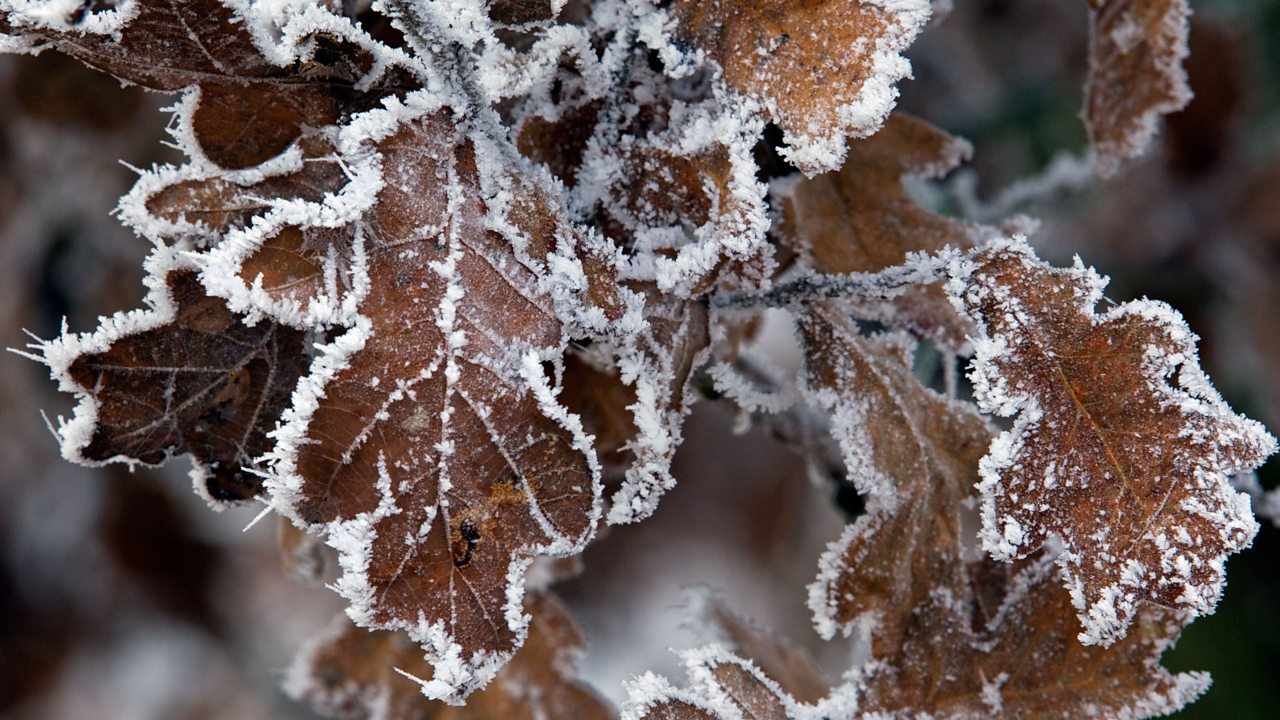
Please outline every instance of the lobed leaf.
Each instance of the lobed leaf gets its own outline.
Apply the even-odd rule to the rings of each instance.
[[[801,255],[804,263],[821,274],[875,272],[904,263],[912,252],[934,253],[948,247],[964,251],[995,233],[995,229],[933,213],[916,204],[903,186],[904,177],[942,177],[971,155],[971,145],[915,118],[898,112],[889,116],[883,128],[871,137],[850,141],[844,165],[837,171],[810,178],[786,179],[773,183],[772,196],[781,213],[773,234]],[[932,338],[951,349],[963,349],[972,325],[951,306],[939,285],[928,285],[908,291],[881,304],[863,304],[855,310],[860,317],[878,320]]]
[[[6,33],[24,39],[34,51],[53,48],[121,79],[150,89],[172,92],[198,88],[198,99],[189,118],[190,131],[204,155],[219,166],[232,169],[250,168],[286,150],[306,128],[333,124],[353,107],[368,107],[394,87],[408,81],[408,75],[398,70],[386,73],[388,62],[408,62],[388,49],[367,39],[345,20],[316,5],[295,18],[311,30],[290,47],[274,45],[267,31],[229,0],[170,0],[166,2],[132,1],[96,11],[67,6],[62,16],[14,5],[8,12]]]
[[[556,314],[554,293],[539,285],[543,266],[567,237],[556,218],[537,215],[538,198],[489,194],[477,144],[452,122],[447,111],[437,109],[408,122],[377,144],[384,182],[363,225],[358,261],[370,282],[356,325],[325,350],[328,363],[315,364],[280,439],[270,490],[283,513],[320,530],[339,551],[344,574],[338,585],[360,625],[404,630],[427,649],[434,671],[424,691],[455,702],[485,683],[523,641],[526,621],[519,603],[525,567],[537,555],[563,556],[580,551],[594,530],[599,511],[599,470],[579,423],[558,405],[540,361],[558,357],[566,341],[564,314]],[[494,207],[504,202],[523,208],[508,216],[519,225],[503,224]]]
[[[680,0],[671,4],[675,45],[665,57],[680,72],[689,73],[704,60],[713,63],[727,87],[758,104],[763,114],[782,129],[788,146],[781,149],[785,158],[808,174],[837,168],[843,156],[845,137],[869,135],[878,129],[898,96],[893,84],[909,74],[910,64],[899,54],[909,46],[930,15],[930,4],[913,0],[902,2],[769,0],[765,2],[726,1],[709,3]]]
[[[196,481],[208,498],[218,503],[250,500],[262,493],[260,457],[272,446],[267,434],[274,429],[307,362],[301,332],[271,323],[245,324],[220,299],[208,296],[191,270],[174,270],[152,297],[158,309],[133,316],[119,316],[93,336],[67,337],[42,346],[45,360],[82,400],[75,420],[60,431],[64,454],[73,459],[95,463],[118,461],[156,465],[176,454],[190,454],[196,465]]]
[[[971,376],[980,405],[988,411],[1015,418],[1014,428],[998,437],[982,462],[983,546],[998,559],[1025,558],[1056,536],[1066,545],[1060,563],[1085,630],[1081,641],[1108,645],[1123,636],[1140,604],[1148,602],[1201,614],[1211,613],[1222,591],[1226,556],[1248,546],[1257,530],[1247,497],[1230,488],[1228,476],[1253,469],[1275,450],[1275,440],[1257,423],[1232,412],[1199,368],[1194,336],[1176,310],[1152,300],[1134,301],[1095,313],[1105,281],[1079,262],[1071,269],[1055,269],[1038,260],[1025,242],[1014,240],[985,248],[949,287],[955,299],[976,322],[980,333]]]

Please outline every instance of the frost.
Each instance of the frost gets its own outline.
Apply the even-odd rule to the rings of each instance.
[[[1206,677],[1168,674],[1157,662],[1192,616],[1213,611],[1229,554],[1244,547],[1278,502],[1244,479],[1255,506],[1226,479],[1255,469],[1276,445],[1258,424],[1232,413],[1198,365],[1194,335],[1172,308],[1146,299],[1095,312],[1106,281],[1078,258],[1071,269],[1048,268],[1009,229],[947,215],[947,193],[928,186],[970,158],[970,144],[891,108],[910,67],[903,54],[940,2],[922,0],[655,2],[533,0],[320,3],[313,0],[140,0],[93,4],[13,0],[0,9],[0,50],[64,53],[125,82],[172,95],[170,143],[186,160],[141,171],[117,218],[154,246],[146,263],[147,306],[29,347],[79,405],[54,428],[67,459],[82,463],[154,464],[187,453],[198,492],[217,505],[256,500],[282,516],[286,567],[314,583],[328,545],[347,615],[299,656],[285,688],[326,715],[401,720],[414,717],[612,717],[614,712],[572,673],[583,639],[548,588],[576,571],[601,526],[639,522],[661,511],[694,402],[718,403],[798,450],[816,484],[837,489],[849,523],[821,555],[807,601],[820,636],[851,638],[850,665],[834,683],[802,652],[708,599],[699,604],[712,641],[681,653],[687,684],[644,673],[629,684],[623,718],[859,718],[1080,714],[1125,718],[1173,711],[1204,689]],[[1181,74],[1186,8],[1182,0],[1093,2],[1088,160],[1064,160],[982,208],[960,188],[961,204],[984,223],[1141,152],[1158,118],[1186,101]],[[955,357],[972,353],[972,403],[956,375]],[[940,393],[922,379],[942,355]],[[979,412],[1014,418],[1000,433]]]

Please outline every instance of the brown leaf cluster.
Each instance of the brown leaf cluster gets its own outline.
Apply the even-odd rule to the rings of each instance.
[[[930,3],[795,0],[646,3],[597,2],[243,3],[232,0],[142,1],[0,10],[0,48],[59,52],[147,90],[181,94],[170,130],[187,163],[147,169],[120,205],[120,219],[156,246],[147,262],[150,309],[104,318],[98,331],[36,344],[38,356],[81,404],[56,430],[71,460],[155,464],[188,453],[209,498],[224,503],[261,499],[290,522],[279,534],[286,572],[313,583],[323,578],[327,544],[350,618],[299,659],[289,690],[329,717],[611,717],[614,711],[574,676],[584,637],[544,586],[572,570],[600,525],[644,520],[676,481],[671,469],[690,407],[700,394],[796,424],[802,452],[829,452],[825,477],[861,494],[862,510],[821,558],[809,602],[820,635],[856,635],[867,653],[836,685],[803,653],[716,604],[703,619],[719,642],[685,654],[688,689],[649,674],[635,680],[625,718],[966,717],[1145,716],[1181,707],[1205,687],[1201,675],[1171,676],[1157,662],[1191,616],[1211,611],[1222,588],[1224,558],[1248,544],[1257,524],[1225,476],[1257,467],[1275,440],[1226,406],[1199,369],[1193,334],[1170,308],[1145,300],[1096,313],[1102,282],[1088,269],[1054,270],[1000,230],[926,208],[905,183],[941,178],[969,158],[971,146],[922,120],[890,111],[908,64],[901,54],[926,22]],[[1086,117],[1099,171],[1109,174],[1146,145],[1158,116],[1183,104],[1184,0],[1095,1]],[[945,358],[974,349],[973,404],[958,399],[958,380],[944,369],[946,395],[927,387],[914,370],[920,340]],[[795,327],[798,372],[752,364],[782,316]],[[1016,417],[1001,434],[978,412]]]

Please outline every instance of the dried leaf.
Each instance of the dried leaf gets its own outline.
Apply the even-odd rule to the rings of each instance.
[[[710,117],[704,109],[683,109],[663,120],[671,123],[671,130],[642,130],[613,139],[600,156],[588,158],[589,180],[604,189],[604,210],[617,229],[618,240],[632,252],[635,278],[656,283],[660,291],[690,297],[702,294],[723,283],[756,287],[768,281],[774,269],[772,253],[766,241],[767,220],[764,187],[756,181],[750,134],[735,117]],[[675,111],[660,107],[639,111],[665,114]]]
[[[211,173],[207,171],[158,173],[154,183],[145,183],[133,193],[141,196],[138,203],[147,216],[142,223],[155,239],[180,238],[199,239],[209,242],[217,241],[231,231],[243,229],[269,212],[273,202],[284,200],[318,203],[340,191],[349,179],[334,156],[335,152],[331,144],[317,137],[307,137],[299,141],[300,161],[298,168],[245,183],[239,182],[219,172]]]
[[[793,664],[770,661],[770,644],[759,639],[760,633],[739,624],[731,651],[714,645],[683,653],[691,687],[678,691],[659,679],[633,683],[627,717],[714,718],[881,717],[1147,717],[1174,711],[1208,687],[1204,674],[1172,675],[1157,664],[1160,654],[1173,643],[1188,618],[1185,613],[1147,605],[1138,612],[1135,631],[1109,647],[1084,646],[1072,637],[1079,630],[1069,595],[1056,581],[1055,558],[1043,554],[1013,567],[987,559],[965,560],[971,554],[962,517],[982,449],[993,432],[972,411],[923,387],[911,374],[909,347],[891,336],[869,339],[858,336],[854,325],[830,305],[813,304],[800,321],[807,351],[807,382],[819,401],[832,406],[836,436],[841,437],[851,474],[871,496],[868,509],[824,555],[821,576],[811,589],[820,630],[856,631],[870,642],[870,659],[824,697],[802,696],[797,685],[781,686],[774,679],[790,677]],[[874,413],[857,413],[857,404],[876,409]]]
[[[541,200],[520,194],[506,199],[519,209],[508,216],[520,226],[500,235],[492,199],[486,193],[475,145],[443,110],[421,116],[378,144],[385,181],[367,221],[361,262],[371,285],[359,308],[361,322],[325,350],[327,362],[316,365],[281,436],[271,489],[280,509],[309,526],[322,526],[328,542],[340,551],[344,574],[337,584],[361,625],[404,630],[426,648],[435,670],[425,691],[455,702],[484,683],[523,641],[526,621],[519,604],[523,572],[534,555],[564,556],[580,551],[594,530],[599,511],[598,468],[578,422],[557,404],[540,361],[558,357],[566,340],[564,322],[553,310],[558,300],[540,285],[541,266],[564,238],[558,219],[537,214]]]
[[[840,310],[831,305],[814,303],[798,320],[807,357],[803,388],[811,403],[831,414],[832,432],[841,447],[848,479],[867,497],[867,512],[852,523],[822,557],[819,577],[810,589],[810,605],[820,634],[830,639],[838,629],[848,635],[861,623],[874,623],[872,652],[877,655],[898,644],[915,608],[925,601],[935,587],[963,587],[959,508],[977,479],[978,460],[991,444],[992,430],[971,407],[950,400],[923,386],[913,375],[910,359],[915,347],[896,336],[866,339]]]
[[[1000,436],[982,462],[983,544],[998,559],[1025,557],[1057,535],[1067,547],[1060,562],[1084,627],[1082,642],[1109,644],[1123,635],[1140,603],[1151,602],[1200,614],[1211,613],[1222,591],[1226,556],[1247,547],[1257,530],[1246,496],[1231,489],[1227,476],[1253,469],[1275,450],[1275,441],[1258,423],[1233,413],[1199,369],[1194,337],[1178,313],[1164,304],[1147,300],[1128,302],[1098,315],[1094,310],[1106,282],[1089,268],[1054,269],[1037,259],[1026,243],[1014,240],[985,248],[950,289],[981,330],[971,377],[982,408],[1015,419],[1014,428]]]
[[[803,703],[816,703],[830,692],[832,684],[810,656],[781,637],[757,625],[751,620],[731,610],[722,598],[711,598],[701,610],[701,625],[710,628],[719,641],[740,657],[750,660],[768,677],[775,681],[782,690]]]
[[[249,327],[228,310],[220,299],[208,296],[192,271],[174,271],[168,275],[165,287],[152,295],[157,311],[120,316],[93,335],[65,337],[43,345],[44,361],[82,397],[75,419],[60,430],[65,455],[74,459],[96,463],[119,461],[157,465],[175,454],[190,454],[197,465],[197,479],[214,502],[247,501],[262,492],[258,459],[271,447],[267,433],[273,430],[306,363],[301,332],[266,322]]]
[[[852,141],[842,169],[811,178],[797,178],[775,182],[772,192],[782,215],[775,231],[780,239],[798,252],[812,269],[829,274],[875,272],[904,263],[911,252],[935,253],[946,247],[966,249],[996,232],[990,228],[933,213],[919,206],[907,193],[902,183],[904,176],[935,178],[946,174],[970,156],[971,146],[920,120],[898,112],[890,116],[881,130],[867,139]],[[867,304],[856,309],[858,316],[878,320],[933,338],[950,349],[963,349],[972,325],[952,308],[940,286],[930,285],[909,291],[881,304]]]
[[[1187,54],[1189,5],[1186,0],[1088,0],[1091,26],[1088,75],[1084,114],[1099,173],[1104,176],[1113,175],[1124,161],[1141,155],[1153,139],[1160,116],[1181,110],[1192,98],[1182,63]]]
[[[782,128],[788,146],[781,151],[791,163],[810,174],[840,167],[846,136],[864,136],[876,131],[898,96],[894,84],[909,73],[909,63],[899,55],[913,40],[931,13],[928,1],[891,2],[770,0],[766,2],[744,2],[733,0],[711,3],[677,0],[670,9],[674,20],[675,53],[688,53],[687,64],[704,57],[718,66],[725,84],[759,104],[768,118]],[[694,72],[694,68],[678,66],[682,73]]]
[[[472,695],[466,707],[450,707],[422,696],[416,683],[396,672],[428,677],[432,669],[422,660],[419,648],[403,633],[363,631],[342,618],[333,634],[300,653],[285,686],[292,696],[309,702],[318,713],[333,718],[380,720],[456,720],[500,718],[515,720],[538,720],[542,718],[571,718],[583,720],[609,720],[615,713],[591,688],[575,678],[575,664],[585,642],[564,605],[548,594],[531,594],[524,605],[533,618],[526,644],[485,689]]]

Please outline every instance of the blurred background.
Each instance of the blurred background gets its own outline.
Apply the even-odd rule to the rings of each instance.
[[[1195,6],[1188,73],[1197,99],[1167,121],[1151,153],[1110,181],[1087,180],[1077,171],[1086,136],[1079,118],[1087,43],[1085,4],[1076,0],[956,0],[948,15],[930,26],[910,53],[917,78],[902,86],[901,107],[973,142],[974,162],[943,181],[912,188],[944,211],[990,221],[1019,211],[1042,220],[1033,240],[1044,256],[1065,263],[1076,253],[1113,279],[1107,295],[1115,302],[1148,295],[1172,303],[1200,335],[1203,364],[1234,408],[1280,431],[1280,0],[1200,0]],[[253,506],[214,514],[191,491],[185,460],[158,469],[82,468],[63,462],[41,415],[68,414],[72,406],[35,362],[4,352],[0,361],[0,718],[204,719],[313,718],[277,689],[294,651],[342,608],[334,592],[293,582],[281,569],[274,517],[245,529],[259,512]],[[804,593],[819,552],[845,522],[825,489],[806,482],[800,460],[759,431],[735,436],[731,412],[704,402],[691,418],[677,472],[680,482],[651,522],[613,530],[586,553],[584,574],[560,588],[589,635],[585,674],[607,695],[620,698],[619,681],[647,669],[682,677],[667,647],[695,645],[697,633],[682,629],[683,588],[692,582],[721,587],[735,606],[837,664],[843,648],[821,645],[809,626]],[[93,330],[99,316],[141,304],[141,263],[150,245],[116,223],[110,212],[136,176],[130,168],[182,160],[165,145],[165,98],[126,88],[59,55],[0,57],[0,342],[14,348],[57,334],[64,320],[72,331]],[[1252,549],[1230,559],[1228,589],[1216,615],[1194,623],[1164,661],[1173,670],[1209,670],[1215,684],[1179,718],[1271,718],[1278,704],[1275,663],[1280,656],[1280,530],[1266,522]],[[1280,460],[1260,472],[1264,488],[1280,483]]]

